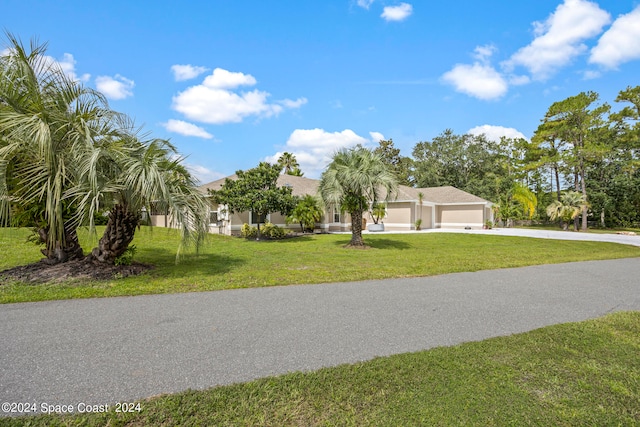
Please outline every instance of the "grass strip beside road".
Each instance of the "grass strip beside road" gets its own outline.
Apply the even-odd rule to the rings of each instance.
[[[139,276],[104,281],[90,280],[40,284],[4,283],[0,285],[0,303],[7,303],[64,299],[220,290],[225,289],[406,277],[427,276],[451,273],[555,263],[634,257],[640,257],[640,247],[599,242],[565,241],[516,237],[446,233],[384,235],[366,235],[365,240],[372,248],[365,250],[344,249],[351,235],[313,235],[276,241],[249,241],[238,238],[211,234],[200,253],[186,252],[179,263],[174,262],[179,239],[175,230],[144,227],[137,232],[133,243],[137,249],[135,261],[156,265],[154,269]],[[4,254],[0,262],[0,270],[37,261],[41,258],[38,246],[24,242],[29,233],[26,229],[0,229],[0,252]],[[85,250],[95,246],[85,231],[81,236]]]
[[[377,359],[352,365],[345,365],[309,373],[295,373],[202,391],[190,391],[140,401],[141,411],[127,414],[108,413],[67,416],[54,415],[1,420],[0,424],[42,426],[89,426],[258,425],[353,425],[364,426],[457,425],[622,426],[640,425],[640,312],[620,312],[594,320],[552,326],[521,334]]]

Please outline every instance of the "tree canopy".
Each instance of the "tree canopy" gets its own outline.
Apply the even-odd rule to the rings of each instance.
[[[371,204],[379,201],[392,199],[396,195],[398,184],[397,177],[380,155],[363,147],[359,146],[351,149],[343,149],[335,153],[331,162],[322,174],[319,186],[319,192],[323,201],[327,207],[335,206],[350,213],[351,219],[352,236],[350,246],[357,247],[365,246],[362,237],[362,224],[363,212],[367,210]]]
[[[295,201],[290,187],[277,187],[277,180],[281,170],[280,164],[272,165],[266,162],[261,162],[257,167],[244,171],[240,170],[236,172],[237,179],[226,179],[220,190],[208,190],[217,203],[226,205],[230,213],[250,211],[262,217],[273,212],[279,212],[287,216],[295,206]]]

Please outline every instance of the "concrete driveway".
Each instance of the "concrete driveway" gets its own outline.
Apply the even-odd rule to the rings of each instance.
[[[584,262],[444,275],[434,277],[247,289],[197,293],[58,301],[0,305],[0,402],[33,402],[38,407],[49,405],[110,404],[188,389],[201,389],[294,371],[305,371],[384,356],[522,332],[553,324],[594,318],[617,310],[640,310],[640,258]]]
[[[363,234],[387,234],[426,233],[452,233],[481,234],[505,236],[518,236],[536,238],[564,240],[589,241],[607,242],[631,245],[640,246],[640,235],[626,235],[610,234],[588,233],[582,232],[526,229],[516,228],[495,228],[488,230],[470,230],[443,228],[414,231],[395,231],[375,232],[363,231]],[[345,232],[342,234],[350,234],[350,232]]]

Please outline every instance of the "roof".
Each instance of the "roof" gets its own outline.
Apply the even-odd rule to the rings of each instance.
[[[423,193],[423,201],[430,202],[437,204],[448,204],[453,203],[457,204],[464,203],[491,203],[486,200],[472,194],[456,188],[452,186],[433,187],[421,188],[416,188],[399,185],[397,200],[419,200],[419,193]]]
[[[423,193],[423,201],[438,204],[490,203],[490,202],[477,196],[451,186],[420,188],[416,188],[400,185],[398,189],[396,200],[407,201],[419,201],[419,193]],[[297,196],[312,195],[316,195],[319,185],[319,180],[303,177],[288,175],[279,175],[277,182],[277,186],[291,186],[293,195]],[[219,190],[224,183],[226,178],[236,180],[238,175],[234,175],[211,182],[198,187],[200,191],[206,194],[208,189]]]
[[[315,195],[317,192],[319,184],[319,180],[290,175],[280,175],[277,180],[277,185],[281,187],[284,186],[290,186],[292,189],[292,193],[294,196]],[[203,185],[197,188],[202,192],[207,194],[208,190],[219,190],[222,186],[227,178],[233,180],[237,179],[237,175],[235,174]]]

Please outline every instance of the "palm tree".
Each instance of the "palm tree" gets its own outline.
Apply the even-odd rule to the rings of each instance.
[[[364,243],[362,239],[362,217],[365,210],[370,204],[381,200],[383,195],[386,201],[396,194],[398,186],[397,178],[384,161],[381,156],[363,147],[359,146],[351,149],[343,149],[335,153],[331,162],[321,176],[319,187],[319,192],[326,207],[339,206],[340,210],[350,212],[352,227],[352,237],[349,246],[354,247],[363,247]]]
[[[164,203],[175,221],[181,225],[183,242],[200,242],[206,234],[206,200],[197,190],[193,179],[181,163],[174,147],[165,141],[155,140],[144,142],[139,141],[127,116],[111,111],[103,95],[72,80],[58,66],[45,57],[45,46],[32,43],[29,53],[15,37],[8,35],[12,46],[0,59],[0,223],[10,225],[14,211],[27,215],[36,226],[36,233],[46,246],[42,251],[50,264],[84,257],[76,233],[77,227],[89,221],[90,230],[94,230],[93,214],[101,208],[110,209],[109,223],[97,249],[91,253],[94,260],[112,262],[125,251],[133,237],[142,206],[150,209],[150,202]]]
[[[563,229],[566,230],[570,221],[576,218],[579,214],[587,209],[589,205],[584,196],[580,192],[574,191],[568,191],[563,193],[560,201],[553,201],[547,208],[547,213],[551,220],[554,221],[560,219]]]
[[[418,192],[419,212],[419,217],[416,221],[415,226],[416,224],[416,230],[421,230],[422,218],[422,212],[423,206],[422,208],[424,197],[424,193],[422,192]]]
[[[286,219],[288,223],[296,222],[300,224],[302,232],[303,232],[307,229],[313,230],[315,223],[321,220],[323,213],[318,199],[311,195],[306,195],[300,200],[299,200],[292,212]]]
[[[35,232],[46,246],[42,251],[48,262],[53,263],[79,258],[83,256],[75,231],[81,219],[73,214],[75,207],[67,192],[81,177],[77,168],[76,153],[91,145],[98,136],[113,131],[110,127],[118,115],[109,109],[105,98],[99,93],[78,83],[67,76],[59,65],[45,57],[46,46],[32,41],[29,52],[12,34],[7,34],[11,46],[0,58],[0,221],[5,224],[11,223],[12,206],[29,206],[34,218],[41,220]]]
[[[96,247],[91,251],[90,259],[109,264],[125,252],[134,237],[136,228],[139,224],[142,208],[151,211],[151,204],[161,205],[180,229],[183,244],[195,243],[197,248],[206,235],[208,221],[205,197],[196,189],[195,180],[181,163],[183,159],[177,156],[177,151],[168,141],[157,139],[141,142],[134,135],[114,143],[94,146],[90,154],[83,156],[81,163],[81,171],[88,179],[72,192],[77,197],[79,208],[84,217],[93,219],[94,213],[101,206],[110,205],[109,218],[105,231]]]
[[[537,206],[537,198],[535,194],[526,186],[520,183],[515,183],[512,191],[513,195],[512,196],[513,200],[519,202],[522,207],[523,214],[527,216],[530,221],[533,217]]]
[[[300,169],[296,158],[294,154],[288,152],[284,152],[278,159],[277,163],[282,169],[282,173],[284,174],[298,176],[304,176]]]

